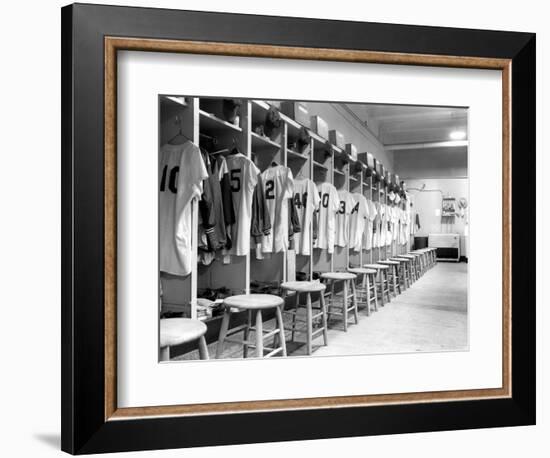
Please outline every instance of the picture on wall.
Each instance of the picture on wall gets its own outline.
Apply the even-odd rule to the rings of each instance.
[[[159,120],[158,219],[159,269],[159,361],[181,362],[218,359],[313,357],[435,352],[465,352],[469,350],[468,315],[469,202],[468,149],[468,107],[460,107],[229,98],[173,94],[158,95]]]

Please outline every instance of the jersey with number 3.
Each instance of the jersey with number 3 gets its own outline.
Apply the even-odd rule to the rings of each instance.
[[[162,146],[159,157],[159,222],[160,270],[169,274],[185,276],[191,272],[192,251],[191,216],[191,202],[202,194],[202,181],[207,178],[208,174],[198,147],[189,141],[183,144],[177,145],[166,144]]]
[[[267,253],[272,253],[284,251],[288,250],[289,226],[288,215],[289,217],[288,199],[292,197],[294,186],[294,182],[292,173],[290,169],[284,166],[278,165],[279,166],[269,167],[261,174],[264,187],[265,199],[269,214],[272,230],[268,235],[264,235],[261,242],[262,252]]]
[[[349,242],[349,232],[350,216],[354,207],[356,202],[352,194],[345,190],[339,190],[338,193],[340,201],[340,204],[336,219],[336,237],[335,244],[340,247],[346,247]]]
[[[315,248],[327,249],[329,253],[333,253],[334,250],[335,234],[336,227],[335,226],[336,215],[339,209],[340,201],[336,188],[330,183],[324,182],[318,187],[320,200],[318,219],[318,237],[314,245]]]
[[[257,183],[259,170],[251,160],[242,154],[238,153],[227,156],[226,161],[229,172],[230,183],[235,214],[235,223],[231,228],[231,235],[233,243],[230,254],[241,256],[246,255],[250,250],[250,236],[252,200],[254,189]]]

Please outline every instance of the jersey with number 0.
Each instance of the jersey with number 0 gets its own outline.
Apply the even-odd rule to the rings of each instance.
[[[323,182],[318,188],[320,200],[318,218],[318,237],[315,242],[314,248],[327,249],[329,253],[333,253],[334,249],[335,235],[336,228],[335,224],[336,220],[336,215],[340,205],[340,200],[336,188],[330,183]]]
[[[226,157],[226,161],[229,173],[233,204],[235,215],[235,224],[231,226],[232,247],[229,254],[241,256],[246,255],[250,249],[250,237],[252,200],[254,189],[257,183],[259,170],[251,160],[242,154],[238,153]]]
[[[340,203],[336,219],[336,235],[335,244],[340,247],[346,247],[349,242],[349,226],[351,213],[356,202],[351,193],[345,190],[339,190],[338,192]]]
[[[185,276],[191,272],[192,247],[191,210],[191,201],[202,194],[202,181],[207,178],[208,174],[198,147],[189,141],[180,145],[165,144],[161,149],[159,157],[159,181],[160,185],[159,206],[160,270],[169,274]]]
[[[355,200],[355,204],[351,211],[349,229],[349,248],[355,251],[360,251],[362,247],[363,237],[369,213],[369,209],[366,198],[360,193],[353,193],[352,196]]]
[[[309,179],[294,179],[294,195],[293,200],[298,216],[301,228],[301,232],[295,233],[294,235],[296,254],[306,255],[310,255],[311,237],[311,227],[314,213],[319,207],[320,199],[318,190],[314,182]]]
[[[263,182],[266,205],[268,210],[272,229],[269,234],[263,236],[261,242],[262,252],[267,253],[286,251],[288,247],[289,231],[289,209],[288,204],[289,200],[292,196],[294,187],[293,175],[290,169],[284,166],[278,165],[267,169],[261,174]]]

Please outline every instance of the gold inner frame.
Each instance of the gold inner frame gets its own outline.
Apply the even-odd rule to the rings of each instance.
[[[206,42],[112,37],[105,37],[104,124],[104,160],[105,264],[104,268],[105,280],[105,359],[104,402],[105,420],[132,419],[155,416],[173,416],[236,413],[267,411],[330,408],[392,404],[469,400],[511,397],[511,234],[511,60],[487,58],[395,53],[349,50]],[[116,257],[117,235],[116,216],[117,196],[116,161],[117,55],[119,50],[255,57],[409,65],[487,69],[500,70],[502,74],[502,232],[502,311],[503,315],[502,338],[502,373],[503,384],[502,388],[440,391],[394,394],[346,396],[199,404],[118,408],[117,399],[116,276]]]

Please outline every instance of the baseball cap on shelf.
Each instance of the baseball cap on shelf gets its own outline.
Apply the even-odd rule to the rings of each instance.
[[[238,111],[242,103],[241,99],[223,99],[222,109],[225,120],[233,124],[238,114]]]
[[[281,127],[282,120],[278,111],[272,107],[267,112],[265,121],[264,126],[264,131],[267,136],[271,138],[275,131]]]

